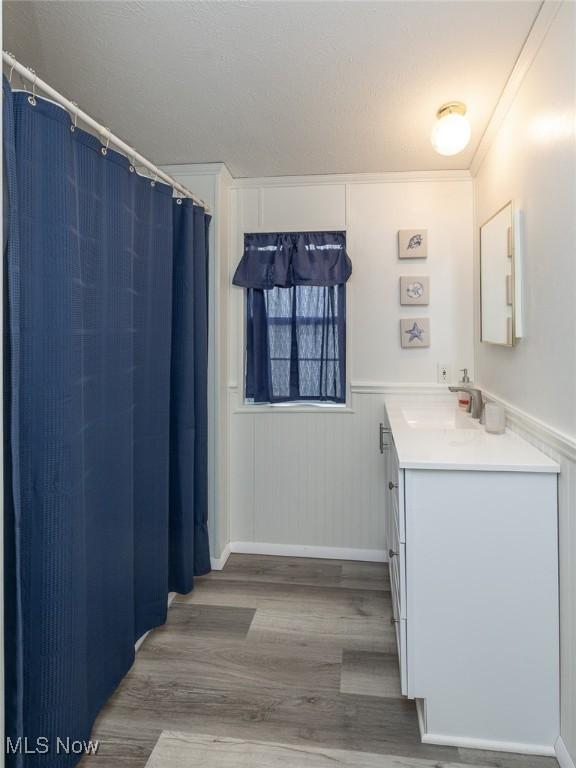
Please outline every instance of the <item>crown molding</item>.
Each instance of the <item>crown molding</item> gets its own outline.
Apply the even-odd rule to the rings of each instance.
[[[160,165],[161,168],[174,177],[183,176],[195,175],[199,176],[204,175],[217,175],[221,173],[226,173],[231,179],[232,177],[227,166],[224,162],[215,162],[213,163],[194,163],[178,164]]]
[[[393,183],[450,181],[471,182],[472,178],[469,170],[432,170],[428,171],[413,171],[370,173],[310,175],[249,178],[235,178],[231,189],[240,189],[266,187],[284,187],[313,185],[348,184]]]
[[[174,177],[214,175],[224,175],[233,189],[257,188],[262,187],[284,187],[314,185],[388,183],[459,181],[470,182],[472,178],[469,170],[438,170],[337,174],[261,177],[233,177],[224,161],[214,163],[190,163],[162,165],[162,169]]]
[[[527,74],[560,8],[565,0],[543,0],[537,15],[530,29],[510,75],[498,100],[474,154],[470,166],[471,176],[476,176]]]

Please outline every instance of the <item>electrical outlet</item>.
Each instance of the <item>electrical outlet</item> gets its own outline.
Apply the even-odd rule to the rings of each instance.
[[[437,370],[437,380],[439,384],[444,384],[448,385],[450,382],[450,367],[446,364],[438,363]]]

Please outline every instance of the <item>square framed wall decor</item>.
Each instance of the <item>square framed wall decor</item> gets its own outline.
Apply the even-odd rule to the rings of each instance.
[[[413,229],[411,230],[398,230],[398,259],[414,259],[427,258],[427,229]]]
[[[409,318],[409,319],[400,319],[401,345],[402,348],[426,348],[430,346],[430,322],[428,318]]]
[[[400,305],[429,305],[430,290],[429,276],[400,276]]]

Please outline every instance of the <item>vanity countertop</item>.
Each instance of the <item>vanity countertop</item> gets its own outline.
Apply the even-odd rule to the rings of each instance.
[[[518,435],[508,429],[501,435],[488,434],[480,423],[458,407],[453,396],[439,397],[389,395],[385,399],[385,405],[399,461],[399,467],[406,469],[429,469],[559,473],[560,468],[557,463]]]

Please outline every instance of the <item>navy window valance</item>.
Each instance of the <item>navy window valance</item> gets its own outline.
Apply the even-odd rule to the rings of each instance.
[[[346,237],[344,232],[294,232],[285,233],[246,234],[242,259],[234,277],[234,284],[246,288],[246,338],[245,399],[249,403],[324,402],[346,403],[346,283],[352,272],[351,262],[346,252]]]
[[[235,285],[247,288],[270,290],[276,287],[287,288],[295,286],[312,286],[327,287],[345,284],[352,272],[352,264],[346,252],[345,232],[284,232],[245,234],[244,253],[233,279]]]

